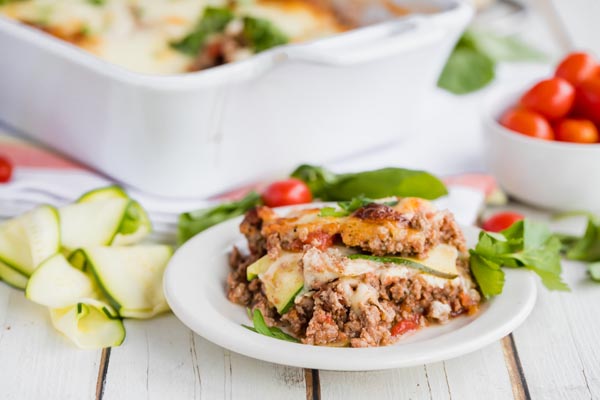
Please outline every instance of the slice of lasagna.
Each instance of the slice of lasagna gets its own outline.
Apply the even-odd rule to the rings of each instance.
[[[432,323],[442,323],[462,314],[473,314],[478,308],[480,297],[470,273],[464,237],[450,212],[437,210],[428,201],[416,198],[406,198],[384,204],[376,202],[365,204],[350,213],[313,208],[294,211],[282,218],[268,207],[259,207],[248,212],[239,228],[248,240],[249,255],[244,255],[234,247],[230,257],[231,271],[228,278],[228,296],[231,301],[261,311],[268,325],[285,328],[305,344],[360,347],[388,345],[397,341],[405,332],[418,329]]]

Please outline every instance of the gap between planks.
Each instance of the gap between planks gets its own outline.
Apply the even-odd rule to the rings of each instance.
[[[502,348],[510,379],[513,392],[513,396],[515,400],[530,400],[531,398],[526,380],[512,333],[501,340]]]
[[[99,368],[97,381],[96,388],[96,400],[102,400],[104,393],[105,386],[109,363],[110,358],[111,348],[106,348],[102,350],[102,353]]]
[[[305,374],[306,396],[306,400],[320,400],[321,398],[319,371],[315,369],[304,369]]]

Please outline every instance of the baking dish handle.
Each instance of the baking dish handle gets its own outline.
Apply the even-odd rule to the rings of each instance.
[[[283,59],[335,66],[347,66],[376,60],[412,50],[442,39],[448,30],[420,18],[413,19],[360,29],[331,39],[325,39],[312,43],[290,46],[285,50]]]

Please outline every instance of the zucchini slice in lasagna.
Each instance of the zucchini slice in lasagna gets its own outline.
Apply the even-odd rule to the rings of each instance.
[[[464,237],[450,212],[436,210],[430,202],[417,198],[405,198],[389,203],[371,202],[349,213],[325,213],[319,208],[296,210],[281,218],[269,207],[258,207],[247,213],[240,227],[248,242],[249,254],[244,255],[235,247],[230,256],[231,271],[228,278],[228,297],[232,302],[261,311],[268,325],[285,328],[303,343],[317,345],[363,347],[388,345],[400,339],[404,333],[435,323],[443,323],[457,316],[476,312],[481,298],[470,272]]]

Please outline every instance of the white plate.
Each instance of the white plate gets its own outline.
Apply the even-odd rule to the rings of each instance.
[[[394,345],[374,348],[341,348],[321,347],[292,343],[263,336],[243,328],[241,324],[250,324],[244,307],[229,302],[226,296],[226,278],[229,271],[228,254],[234,244],[244,246],[245,240],[238,230],[241,217],[216,226],[192,238],[175,253],[166,270],[164,282],[165,295],[175,315],[186,325],[201,336],[229,350],[254,358],[275,363],[307,368],[352,371],[374,370],[414,366],[448,359],[475,351],[504,337],[520,325],[531,312],[535,303],[537,290],[534,278],[529,271],[505,269],[506,281],[503,293],[484,304],[476,315],[459,317],[444,325],[424,328],[402,339]],[[478,230],[467,226],[464,231],[470,246],[476,244]]]

